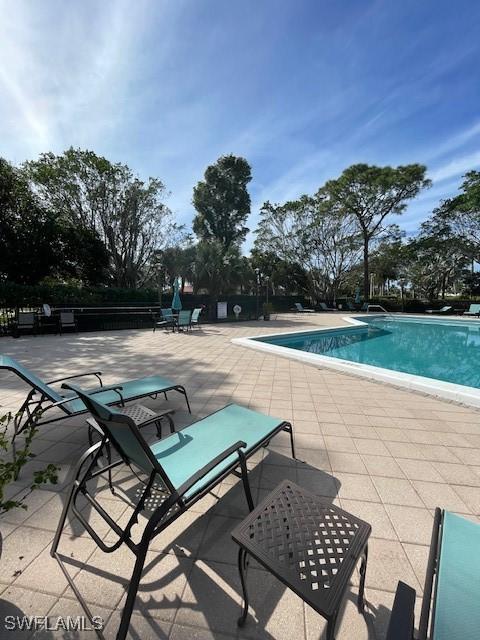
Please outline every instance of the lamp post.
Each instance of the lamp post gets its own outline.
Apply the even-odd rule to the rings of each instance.
[[[269,282],[270,278],[269,276],[265,276],[266,295],[266,303],[268,306],[269,288]]]
[[[159,303],[160,309],[162,306],[162,298],[164,279],[164,273],[163,268],[164,270],[163,264],[159,262],[157,265],[158,269],[158,279],[159,299]]]
[[[258,320],[259,316],[259,296],[260,276],[260,270],[257,266],[257,268],[255,268],[256,280],[256,320]]]

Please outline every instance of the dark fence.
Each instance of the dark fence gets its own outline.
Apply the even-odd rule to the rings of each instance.
[[[163,294],[160,301],[157,293],[150,291],[150,300],[143,300],[144,291],[140,297],[137,291],[130,291],[130,300],[124,301],[125,290],[105,289],[89,290],[63,286],[51,287],[24,287],[16,285],[1,285],[0,290],[0,335],[15,335],[19,313],[28,312],[35,312],[35,333],[57,333],[59,329],[59,319],[61,311],[73,311],[78,331],[92,331],[122,329],[136,329],[153,327],[160,314],[160,308],[170,307],[172,303],[172,295]],[[227,318],[217,319],[217,301],[206,295],[197,295],[186,293],[181,295],[183,309],[192,309],[202,306],[201,322],[218,322],[255,319],[263,313],[263,304],[266,300],[265,296],[229,295],[219,297],[218,302],[227,302]],[[297,301],[307,305],[305,298],[301,296],[270,296],[268,301],[276,312],[289,311]],[[52,317],[47,317],[43,312],[43,304],[48,304],[52,309]],[[238,318],[232,309],[237,305],[242,308]],[[112,299],[108,301],[109,290]],[[101,298],[104,304],[98,304]]]

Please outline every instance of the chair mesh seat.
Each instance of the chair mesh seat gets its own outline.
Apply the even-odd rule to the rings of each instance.
[[[295,591],[318,611],[327,613],[335,604],[336,594],[342,594],[370,534],[370,525],[333,505],[325,499],[310,493],[290,482],[285,481],[268,496],[232,534],[234,540],[268,569]]]

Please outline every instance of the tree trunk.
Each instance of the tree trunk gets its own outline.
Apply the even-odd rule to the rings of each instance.
[[[369,266],[368,262],[369,256],[369,237],[364,236],[363,261],[364,285],[364,298],[366,301],[369,297]]]

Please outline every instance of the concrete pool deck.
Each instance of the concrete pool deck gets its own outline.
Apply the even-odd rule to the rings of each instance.
[[[261,498],[283,478],[290,478],[370,522],[373,527],[366,581],[368,612],[366,620],[355,611],[356,576],[337,627],[338,640],[384,639],[397,580],[405,580],[421,594],[435,506],[441,506],[478,521],[480,514],[480,411],[332,370],[245,348],[231,343],[232,338],[334,326],[344,323],[340,313],[280,315],[273,321],[204,326],[185,335],[141,330],[0,339],[0,351],[17,359],[46,379],[92,369],[104,371],[106,383],[157,373],[185,385],[191,399],[193,416],[186,414],[183,399],[172,393],[167,404],[161,400],[145,402],[152,407],[175,407],[177,425],[184,425],[233,401],[293,422],[300,463],[290,459],[287,440],[280,436],[251,462],[251,480],[255,499]],[[244,629],[237,630],[241,589],[236,567],[236,549],[229,532],[248,511],[236,478],[228,478],[212,495],[203,499],[152,543],[132,622],[131,637],[144,640],[152,638],[214,638],[321,639],[325,621],[262,569],[252,566],[250,573],[251,613]],[[34,468],[55,461],[61,468],[59,485],[39,490],[30,496],[28,511],[18,510],[2,517],[0,527],[4,539],[0,568],[0,615],[77,616],[82,611],[59,569],[48,553],[65,497],[70,469],[88,445],[84,419],[76,418],[42,428],[36,439]],[[106,638],[115,638],[124,589],[132,568],[132,554],[123,548],[113,554],[103,554],[73,520],[59,550],[71,558],[76,582],[95,613],[106,619]],[[0,373],[0,411],[18,408],[28,388],[12,374]],[[69,637],[79,640],[96,638],[93,630],[67,636],[61,631],[38,631],[33,637],[50,640]],[[119,521],[128,509],[122,500],[104,490],[105,506]],[[115,477],[125,491],[134,491],[138,481],[124,470]],[[1,638],[31,638],[32,632],[2,632]]]

